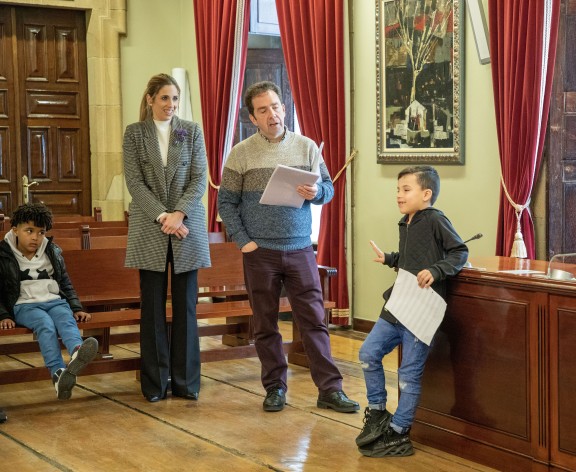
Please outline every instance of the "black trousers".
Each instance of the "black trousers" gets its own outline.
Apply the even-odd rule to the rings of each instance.
[[[200,391],[200,351],[196,313],[196,307],[198,286],[196,270],[174,275],[172,250],[169,245],[166,269],[163,273],[140,269],[141,307],[140,344],[141,352],[141,389],[145,396],[155,395],[164,396],[167,392],[170,375],[172,392],[177,396]],[[166,320],[166,308],[169,265],[170,269],[172,304],[172,326],[171,335],[169,337]]]

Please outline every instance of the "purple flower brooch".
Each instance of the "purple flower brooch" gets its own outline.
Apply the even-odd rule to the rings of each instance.
[[[173,139],[174,143],[178,145],[183,143],[187,136],[188,136],[188,132],[185,128],[180,128],[173,131]]]

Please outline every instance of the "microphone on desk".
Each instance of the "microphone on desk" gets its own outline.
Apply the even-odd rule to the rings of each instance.
[[[464,244],[469,242],[475,240],[479,239],[483,237],[483,235],[482,233],[478,233],[467,240],[463,242]]]

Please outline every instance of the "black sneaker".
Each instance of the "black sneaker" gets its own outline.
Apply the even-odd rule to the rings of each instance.
[[[75,376],[79,374],[82,369],[91,361],[94,359],[98,351],[98,342],[95,338],[89,337],[83,341],[83,343],[77,347],[71,355],[71,359],[66,368],[66,371]]]
[[[377,410],[366,407],[365,410],[364,425],[362,430],[356,439],[357,446],[364,446],[374,441],[380,437],[388,426],[392,417],[391,413],[386,410]]]
[[[359,448],[361,454],[368,457],[381,457],[404,456],[408,456],[414,454],[413,447],[408,433],[402,434],[398,433],[388,426],[383,433],[382,437],[367,445]]]
[[[263,407],[264,411],[272,412],[281,411],[284,407],[286,402],[286,398],[285,389],[278,387],[271,387],[267,392],[266,398],[263,403]]]
[[[0,409],[0,424],[6,422],[7,420],[7,416],[4,410]]]
[[[60,368],[53,374],[52,379],[57,395],[58,400],[66,400],[70,399],[72,391],[76,383],[76,376],[71,373],[66,369]]]

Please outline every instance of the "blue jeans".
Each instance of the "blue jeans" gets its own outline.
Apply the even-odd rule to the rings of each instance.
[[[399,397],[398,407],[392,418],[391,423],[406,432],[411,427],[420,398],[422,377],[426,360],[429,353],[430,347],[416,338],[412,333],[401,324],[394,324],[379,318],[360,348],[359,357],[364,374],[367,391],[368,406],[372,409],[384,410],[387,402],[387,393],[385,385],[385,376],[382,361],[384,357],[400,344],[402,345],[402,358],[398,374],[400,392]]]
[[[19,304],[14,307],[15,320],[17,324],[31,329],[36,335],[45,364],[53,375],[60,368],[65,368],[58,337],[59,335],[70,354],[83,342],[76,321],[73,316],[71,309],[66,300],[58,299],[49,302],[25,304]]]

